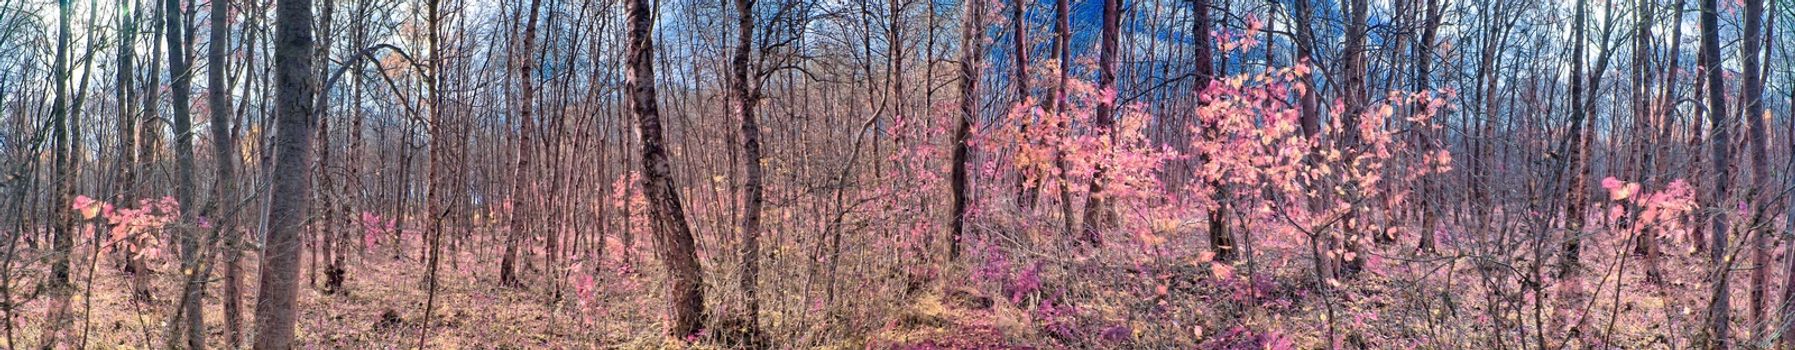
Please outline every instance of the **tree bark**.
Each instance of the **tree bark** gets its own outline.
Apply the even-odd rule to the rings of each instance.
[[[1366,48],[1368,5],[1367,0],[1353,0],[1349,9],[1350,18],[1347,24],[1343,52],[1340,93],[1344,110],[1339,123],[1341,153],[1345,155],[1345,164],[1355,164],[1361,143],[1358,125],[1369,101],[1366,80],[1368,66]],[[1353,277],[1364,268],[1367,255],[1364,250],[1369,240],[1363,233],[1357,218],[1358,214],[1359,189],[1356,182],[1348,181],[1346,185],[1347,209],[1340,229],[1343,249],[1349,254],[1339,255],[1339,275],[1343,277]]]
[[[1052,104],[1055,117],[1056,130],[1063,133],[1069,132],[1066,113],[1068,105],[1066,93],[1071,65],[1070,47],[1071,43],[1070,26],[1070,7],[1069,0],[1056,0],[1054,8],[1055,14],[1055,34],[1054,49],[1058,69]],[[1076,216],[1073,206],[1069,170],[1063,151],[1059,150],[1059,145],[1055,145],[1054,162],[1060,173],[1058,181],[1062,226],[1069,237],[1076,227]],[[1059,135],[1068,139],[1071,135]]]
[[[969,171],[966,164],[970,159],[970,150],[967,143],[972,126],[978,116],[978,105],[977,92],[979,88],[980,70],[979,61],[982,54],[984,2],[976,0],[963,0],[961,23],[961,49],[959,67],[959,112],[954,133],[950,187],[952,192],[951,231],[948,239],[949,249],[948,260],[956,260],[961,252],[961,245],[965,229],[965,215],[969,202]]]
[[[172,114],[170,119],[174,140],[173,146],[176,165],[176,198],[181,206],[181,223],[195,223],[197,209],[191,113],[191,77],[184,11],[180,0],[166,0],[164,4],[164,34],[168,49],[169,73],[172,80],[170,86]],[[199,230],[190,228],[176,228],[181,256],[182,293],[178,311],[171,313],[171,325],[180,325],[169,329],[182,329],[183,333],[169,333],[183,337],[189,349],[204,348],[204,327],[202,307],[205,277],[199,273],[204,262]],[[178,340],[172,336],[167,339],[172,348]]]
[[[627,63],[631,73],[626,79],[626,88],[631,98],[631,106],[636,117],[640,136],[645,195],[650,203],[650,212],[657,239],[656,251],[669,273],[670,281],[667,292],[670,320],[665,332],[669,337],[684,338],[694,334],[703,328],[704,310],[701,267],[697,258],[693,236],[684,214],[677,189],[671,177],[670,160],[666,152],[655,84],[653,29],[653,2],[646,0],[629,0],[628,5],[628,34]]]
[[[1105,96],[1114,96],[1117,88],[1116,83],[1117,52],[1119,48],[1120,0],[1102,0],[1102,16],[1098,64],[1099,72],[1097,89]],[[1115,227],[1116,221],[1113,205],[1105,196],[1104,189],[1108,169],[1103,160],[1098,160],[1094,170],[1088,192],[1088,198],[1084,209],[1083,240],[1095,246],[1102,245],[1102,232]],[[1100,137],[1101,142],[1108,142],[1114,145],[1115,100],[1108,98],[1099,98],[1092,124],[1095,132],[1107,137]]]
[[[268,217],[268,231],[255,314],[257,326],[254,348],[260,350],[283,350],[293,348],[295,314],[293,309],[297,293],[299,238],[309,208],[310,166],[312,115],[313,106],[312,61],[315,51],[312,30],[312,0],[277,0],[275,49],[276,85],[275,116],[277,120],[275,166],[273,173],[273,189]]]
[[[1195,80],[1193,84],[1193,92],[1198,100],[1198,105],[1203,106],[1208,104],[1202,97],[1215,77],[1214,63],[1211,35],[1211,22],[1209,13],[1211,0],[1195,0],[1193,4],[1193,25],[1192,34],[1197,36],[1195,54]],[[1211,198],[1216,206],[1207,211],[1207,232],[1210,244],[1218,261],[1233,261],[1238,256],[1238,248],[1228,224],[1227,213],[1229,206],[1226,184],[1221,181],[1208,181],[1207,185],[1212,189]],[[1208,141],[1214,142],[1220,133],[1218,125],[1205,123],[1202,136]],[[1210,161],[1210,156],[1204,154],[1200,161],[1206,163]]]
[[[1702,0],[1700,12],[1701,48],[1700,56],[1701,70],[1706,77],[1708,117],[1712,129],[1708,141],[1711,152],[1710,162],[1715,182],[1709,193],[1709,203],[1716,206],[1720,213],[1725,212],[1730,184],[1730,123],[1727,119],[1725,100],[1725,82],[1721,65],[1720,54],[1718,9],[1716,0]],[[1710,245],[1712,293],[1710,305],[1707,348],[1724,349],[1729,347],[1729,306],[1730,292],[1728,278],[1727,245],[1729,221],[1725,214],[1710,214]]]
[[[210,28],[207,58],[210,66],[207,73],[208,85],[208,108],[210,115],[215,161],[217,166],[212,198],[207,216],[215,220],[216,234],[224,237],[223,259],[228,266],[224,286],[223,312],[226,319],[226,344],[232,348],[238,347],[241,336],[240,298],[236,271],[242,245],[236,231],[235,218],[238,214],[236,199],[236,163],[239,157],[236,141],[231,132],[233,119],[228,85],[225,73],[230,64],[226,60],[226,53],[229,42],[229,28],[227,24],[228,8],[231,2],[227,0],[212,0],[209,17]]]
[[[73,253],[74,225],[74,214],[71,206],[75,183],[73,140],[77,138],[70,135],[69,106],[71,95],[68,87],[71,31],[70,20],[72,13],[71,0],[59,0],[58,5],[58,31],[52,72],[55,88],[51,114],[53,149],[53,170],[54,192],[50,206],[53,212],[53,236],[49,279],[45,282],[51,301],[49,320],[43,330],[42,344],[44,349],[54,349],[60,331],[69,325],[71,308],[70,303],[74,288],[71,280],[70,261]]]
[[[739,281],[744,297],[746,335],[749,347],[756,348],[765,347],[761,344],[759,322],[760,302],[758,290],[760,217],[764,202],[762,154],[760,129],[755,111],[760,98],[759,94],[758,77],[752,74],[753,69],[750,64],[751,48],[754,38],[755,15],[754,8],[755,0],[732,0],[737,13],[737,40],[732,59],[732,88],[740,115],[745,170],[743,188],[743,211],[741,239],[741,276]]]
[[[1747,129],[1747,154],[1750,164],[1751,183],[1746,197],[1752,210],[1746,232],[1751,237],[1756,263],[1750,274],[1749,311],[1752,317],[1751,341],[1764,336],[1765,327],[1770,323],[1765,307],[1768,303],[1768,273],[1775,260],[1770,249],[1772,230],[1772,224],[1766,216],[1770,199],[1766,192],[1771,189],[1767,153],[1768,136],[1762,102],[1763,74],[1760,57],[1765,42],[1762,29],[1765,10],[1764,0],[1744,0],[1741,57],[1741,108],[1740,117],[1745,118]]]
[[[1585,213],[1586,175],[1587,143],[1585,123],[1588,118],[1585,96],[1589,94],[1585,89],[1584,59],[1573,59],[1569,85],[1571,118],[1568,136],[1566,161],[1570,164],[1564,175],[1571,176],[1565,197],[1565,218],[1566,230],[1560,253],[1559,277],[1573,276],[1580,268],[1581,237]],[[1573,22],[1572,57],[1585,57],[1587,0],[1577,0]]]
[[[515,273],[515,261],[517,257],[519,241],[529,236],[525,215],[532,214],[528,203],[534,203],[534,178],[530,166],[532,155],[532,141],[535,131],[533,103],[535,94],[534,71],[535,38],[538,13],[541,4],[541,0],[531,0],[523,29],[522,48],[519,52],[514,53],[519,75],[520,94],[517,101],[521,123],[517,148],[518,160],[513,179],[514,183],[511,204],[510,232],[502,259],[500,274],[501,286],[522,286]]]

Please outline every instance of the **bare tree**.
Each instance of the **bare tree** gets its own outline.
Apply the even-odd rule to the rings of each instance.
[[[241,320],[237,273],[242,246],[235,231],[237,219],[236,166],[239,157],[236,141],[232,133],[233,118],[230,97],[230,86],[227,82],[226,72],[230,65],[225,58],[229,40],[229,27],[226,20],[231,0],[212,0],[209,17],[210,28],[207,58],[210,66],[207,71],[208,105],[216,166],[212,198],[209,202],[207,216],[216,221],[214,235],[224,237],[223,257],[227,270],[224,286],[223,310],[226,321],[226,344],[233,349],[239,345]]]
[[[534,120],[533,107],[535,91],[534,71],[535,41],[538,12],[541,5],[541,0],[531,0],[527,9],[528,15],[525,20],[521,48],[513,53],[517,67],[520,90],[517,102],[521,124],[517,146],[517,164],[511,203],[513,207],[509,236],[505,244],[505,252],[501,260],[500,279],[503,286],[522,286],[515,273],[514,262],[517,258],[518,240],[528,236],[528,224],[524,216],[533,212],[527,204],[534,202],[534,190],[536,186],[530,166],[532,155],[532,140],[536,127]]]
[[[309,207],[310,167],[312,115],[314,91],[312,62],[315,52],[312,30],[312,0],[277,0],[276,13],[275,54],[273,61],[276,68],[276,93],[275,116],[278,120],[271,200],[267,222],[268,231],[264,251],[256,311],[256,332],[254,348],[261,350],[281,350],[293,348],[300,245],[300,235]]]
[[[758,290],[760,249],[759,244],[762,208],[764,204],[763,175],[763,156],[761,148],[761,131],[755,112],[760,99],[760,84],[754,68],[750,65],[751,47],[754,43],[755,25],[755,0],[732,0],[737,14],[737,40],[731,61],[731,76],[732,92],[740,117],[742,140],[743,161],[745,168],[743,184],[743,210],[741,228],[741,275],[739,283],[744,295],[745,329],[750,347],[759,348],[765,345],[761,343],[759,326],[760,300]]]
[[[969,200],[968,186],[969,174],[966,163],[971,159],[967,142],[973,123],[978,117],[978,94],[980,74],[980,58],[983,54],[982,46],[984,29],[984,1],[963,0],[961,20],[961,51],[959,63],[959,112],[954,133],[950,186],[953,195],[951,217],[952,227],[949,233],[949,260],[957,259],[960,254],[966,220],[965,215]]]
[[[186,27],[183,20],[186,16],[180,0],[166,0],[164,4],[164,37],[167,44],[168,68],[171,81],[170,92],[172,101],[170,118],[173,135],[176,166],[176,200],[188,210],[182,210],[182,223],[195,223],[196,193],[191,112],[191,78]],[[204,328],[202,304],[205,278],[199,271],[205,255],[197,229],[177,228],[176,232],[180,246],[182,274],[184,281],[178,310],[170,314],[170,329],[168,344],[173,348],[179,339],[184,339],[188,348],[199,349],[204,347]]]
[[[1119,0],[1104,0],[1102,4],[1098,66],[1099,71],[1097,88],[1105,94],[1110,96],[1117,89],[1116,82],[1117,55],[1119,46],[1121,11]],[[1113,228],[1116,224],[1115,210],[1105,197],[1104,189],[1107,166],[1099,160],[1093,173],[1086,205],[1084,209],[1083,241],[1095,245],[1102,245],[1102,231]],[[1113,142],[1116,107],[1114,100],[1105,98],[1098,101],[1092,125],[1095,132],[1111,136],[1106,142]]]
[[[1744,0],[1742,42],[1740,55],[1742,80],[1740,86],[1741,108],[1740,117],[1745,119],[1747,144],[1746,156],[1749,162],[1751,181],[1745,194],[1752,207],[1748,225],[1743,231],[1753,238],[1752,245],[1757,267],[1750,273],[1749,310],[1752,322],[1751,333],[1753,338],[1765,336],[1765,328],[1770,322],[1765,308],[1768,303],[1768,274],[1775,261],[1770,250],[1772,225],[1766,216],[1768,206],[1772,201],[1767,192],[1772,189],[1767,155],[1768,133],[1766,129],[1762,95],[1766,71],[1761,70],[1760,60],[1765,44],[1763,20],[1765,9],[1764,0]]]
[[[58,5],[58,31],[52,72],[55,88],[50,121],[53,144],[53,175],[55,190],[51,206],[54,214],[52,251],[49,278],[44,287],[50,291],[53,304],[48,327],[44,327],[43,349],[55,348],[57,330],[66,327],[70,316],[70,298],[73,293],[74,286],[71,280],[70,261],[73,254],[74,220],[71,205],[76,180],[73,140],[78,137],[70,136],[70,94],[68,81],[71,71],[69,66],[72,5],[70,0],[59,0]]]
[[[1727,198],[1730,185],[1730,128],[1725,101],[1725,82],[1721,65],[1720,54],[1718,9],[1716,0],[1702,0],[1700,11],[1701,50],[1699,54],[1700,64],[1707,88],[1707,115],[1711,129],[1707,142],[1712,153],[1708,161],[1712,167],[1715,184],[1708,194],[1712,204],[1725,209],[1723,200]],[[1713,349],[1725,349],[1729,347],[1729,306],[1730,292],[1728,280],[1729,261],[1727,254],[1728,218],[1723,214],[1710,214],[1710,246],[1712,293],[1710,303],[1707,347]]]
[[[627,64],[631,71],[625,82],[641,139],[641,156],[644,192],[650,204],[650,213],[657,240],[655,249],[671,278],[667,293],[671,319],[666,330],[666,335],[682,338],[702,330],[704,321],[703,282],[692,233],[685,217],[678,193],[671,177],[670,161],[667,154],[656,91],[653,33],[653,3],[647,0],[629,0],[627,12],[628,30]]]

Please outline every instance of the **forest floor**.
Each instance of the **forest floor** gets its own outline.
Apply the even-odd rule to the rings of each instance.
[[[1569,340],[1560,331],[1581,319],[1587,332],[1579,339],[1597,348],[1662,348],[1688,338],[1684,331],[1699,323],[1704,292],[1699,257],[1671,253],[1666,262],[1670,290],[1660,293],[1644,279],[1637,256],[1594,252],[1612,245],[1599,245],[1588,255],[1582,289],[1591,291],[1580,307],[1532,309],[1535,293],[1522,288],[1518,280],[1496,276],[1502,294],[1492,294],[1484,279],[1496,271],[1475,267],[1470,253],[1378,266],[1334,290],[1328,303],[1318,298],[1304,258],[1264,255],[1256,283],[1243,283],[1248,270],[1218,271],[1176,252],[1157,262],[1088,255],[1065,262],[1076,267],[1041,269],[1038,280],[1056,293],[1012,294],[998,278],[937,284],[885,304],[849,305],[822,320],[863,326],[810,325],[836,329],[814,339],[798,338],[810,348],[951,349],[1129,347],[1175,346],[1208,349],[1325,348],[1327,310],[1334,310],[1337,338],[1346,348],[1430,348],[1541,341],[1557,344]],[[544,287],[500,288],[491,264],[474,258],[488,253],[461,251],[457,259],[442,262],[426,349],[663,349],[677,343],[659,336],[662,307],[651,275],[623,272],[602,282],[593,301],[582,302],[577,288],[568,283],[559,302]],[[365,256],[352,254],[345,293],[327,294],[302,269],[297,341],[306,349],[406,349],[419,347],[422,311],[428,298],[424,266],[412,256],[400,259],[372,252]],[[179,289],[168,263],[153,279],[156,300],[148,304],[129,302],[125,275],[106,259],[93,268],[91,295],[75,295],[73,325],[58,328],[66,342],[82,342],[90,349],[161,349],[165,323]],[[49,303],[40,297],[22,304],[0,348],[39,344],[48,326]],[[227,345],[219,289],[215,283],[205,300],[208,344]],[[253,259],[246,259],[243,304],[244,328],[252,328],[257,270]],[[88,282],[86,255],[77,259],[79,285]],[[1053,301],[1076,304],[1076,310],[1055,315]],[[1735,305],[1745,304],[1745,283],[1735,283]],[[19,284],[29,290],[34,271],[14,270],[27,276]],[[762,324],[783,322],[769,310]],[[1562,298],[1556,285],[1547,289],[1549,298]]]
[[[605,319],[583,322],[570,302],[554,303],[542,293],[524,289],[495,287],[494,276],[478,275],[468,268],[473,260],[467,253],[453,265],[445,259],[441,267],[426,349],[519,349],[608,347],[654,337],[656,329],[653,316],[640,313],[659,311],[646,303],[611,303],[618,307],[597,316]],[[421,334],[419,326],[428,296],[425,271],[417,260],[370,256],[351,259],[356,271],[351,272],[342,293],[325,294],[321,287],[325,277],[320,273],[314,283],[303,270],[297,309],[297,342],[307,349],[393,349],[418,348]],[[91,296],[74,296],[74,324],[63,332],[63,338],[81,341],[83,332],[89,349],[133,349],[162,348],[164,325],[175,306],[180,285],[170,271],[160,271],[152,280],[155,299],[148,304],[129,301],[127,277],[119,269],[104,263],[97,267]],[[18,344],[39,344],[49,306],[41,297],[39,302],[29,303],[15,319],[15,325],[22,325],[11,334]],[[205,300],[208,344],[226,344],[221,294],[215,283]],[[245,259],[242,313],[246,329],[253,329],[258,267],[253,259]],[[85,271],[74,277],[79,281],[85,280]],[[90,311],[91,317],[79,316]]]

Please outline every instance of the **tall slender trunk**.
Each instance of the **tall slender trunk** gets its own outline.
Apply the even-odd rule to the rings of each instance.
[[[520,92],[517,101],[521,123],[517,148],[517,166],[515,170],[509,237],[505,243],[505,250],[501,263],[500,275],[501,285],[512,286],[520,286],[515,270],[519,241],[529,236],[526,215],[534,214],[528,203],[534,203],[534,190],[536,186],[530,164],[533,153],[532,141],[536,129],[533,106],[535,90],[534,79],[535,38],[538,13],[541,4],[541,0],[531,0],[524,26],[520,52],[514,52],[518,73]]]
[[[210,29],[207,59],[210,66],[207,73],[208,85],[208,109],[210,116],[215,161],[217,166],[212,198],[207,216],[213,220],[218,234],[224,238],[223,258],[228,265],[227,269],[235,268],[241,247],[236,231],[237,202],[235,170],[238,157],[236,141],[231,132],[233,119],[230,98],[230,87],[226,80],[226,71],[230,66],[226,59],[226,53],[229,42],[229,28],[226,21],[230,0],[212,0],[209,18]],[[240,339],[240,303],[235,276],[228,273],[224,284],[226,298],[223,303],[229,347],[236,348]]]
[[[166,0],[164,4],[164,35],[167,42],[172,113],[170,118],[174,141],[173,147],[176,164],[176,198],[183,208],[181,212],[182,222],[194,223],[197,208],[191,113],[191,65],[187,54],[189,49],[184,21],[185,13],[180,0]],[[181,299],[178,311],[171,313],[171,325],[170,330],[179,329],[185,331],[167,339],[172,347],[183,336],[189,349],[200,349],[204,347],[204,328],[202,304],[206,278],[199,272],[204,261],[199,229],[178,228],[174,230],[179,238],[183,282]]]
[[[1199,106],[1207,104],[1202,96],[1208,89],[1215,77],[1212,40],[1207,40],[1210,35],[1211,22],[1209,14],[1211,0],[1195,0],[1193,4],[1193,23],[1192,34],[1202,38],[1196,41],[1195,56],[1195,80],[1193,84],[1193,92],[1196,96]],[[1211,197],[1216,206],[1206,213],[1208,223],[1207,230],[1210,245],[1214,251],[1216,261],[1232,261],[1238,256],[1238,248],[1227,221],[1228,203],[1228,193],[1223,181],[1208,181],[1207,185],[1213,190]],[[1219,136],[1219,125],[1205,123],[1202,136],[1207,142],[1214,142]],[[1210,161],[1210,155],[1204,154],[1199,161],[1205,163]]]
[[[1010,19],[1013,36],[1012,41],[1014,45],[1012,55],[1014,59],[1012,67],[1014,75],[1012,84],[1015,88],[1015,95],[1016,103],[1023,103],[1031,97],[1031,90],[1029,68],[1029,59],[1030,43],[1028,39],[1026,13],[1028,5],[1027,1],[1012,1],[1010,8]],[[1018,192],[1017,203],[1021,208],[1032,211],[1039,197],[1040,183],[1038,179],[1036,183],[1032,185],[1027,184],[1027,175],[1036,175],[1037,179],[1039,174],[1023,174],[1019,173],[1017,179]],[[1030,119],[1022,121],[1021,134],[1028,135],[1028,128],[1036,121]]]
[[[51,301],[49,321],[43,330],[42,347],[48,350],[55,347],[57,334],[69,324],[72,309],[70,303],[74,288],[71,278],[70,261],[73,253],[74,219],[71,205],[75,182],[73,140],[77,138],[70,135],[69,106],[71,96],[68,85],[70,72],[69,61],[69,48],[71,37],[70,18],[72,14],[71,0],[59,0],[58,5],[58,33],[56,39],[55,57],[52,70],[55,88],[51,114],[54,192],[50,205],[54,214],[52,247],[49,279],[45,284],[50,293]]]
[[[1345,156],[1344,164],[1355,164],[1359,153],[1366,151],[1360,149],[1362,136],[1357,132],[1360,121],[1368,103],[1366,76],[1368,68],[1366,42],[1368,4],[1366,0],[1353,0],[1349,9],[1350,17],[1346,30],[1341,69],[1342,85],[1339,92],[1344,109],[1340,116],[1338,145]],[[1342,246],[1348,254],[1339,255],[1338,274],[1344,277],[1354,276],[1364,268],[1366,254],[1364,250],[1369,240],[1363,233],[1357,218],[1358,214],[1357,203],[1359,190],[1356,182],[1348,181],[1345,185],[1344,195],[1349,206],[1340,222]]]
[[[1571,118],[1568,136],[1566,161],[1570,164],[1561,176],[1571,176],[1565,195],[1565,219],[1566,230],[1560,253],[1559,277],[1573,276],[1580,268],[1581,238],[1585,212],[1586,177],[1587,141],[1585,133],[1588,116],[1585,99],[1585,60],[1573,58],[1569,85]],[[1573,22],[1572,57],[1585,57],[1587,0],[1577,0]]]
[[[737,42],[733,52],[731,79],[733,92],[740,115],[745,172],[743,187],[743,211],[740,254],[742,259],[740,283],[744,298],[746,332],[750,347],[761,348],[759,321],[760,303],[758,290],[760,217],[764,201],[762,155],[760,129],[755,111],[760,97],[758,79],[750,62],[751,48],[754,38],[755,15],[754,8],[755,0],[732,0],[737,13]]]
[[[960,74],[958,79],[960,92],[959,109],[954,134],[950,185],[952,193],[951,229],[949,239],[949,260],[957,259],[961,251],[961,241],[965,232],[966,210],[969,203],[969,172],[966,164],[969,160],[970,150],[967,144],[972,125],[978,117],[979,59],[982,54],[984,2],[975,0],[962,0]]]
[[[309,208],[310,164],[313,99],[312,67],[315,51],[312,30],[312,0],[277,0],[275,41],[276,93],[275,116],[278,120],[273,177],[273,188],[267,221],[269,230],[267,234],[255,316],[257,324],[254,349],[283,350],[293,348],[298,269],[299,239]]]
[[[1070,47],[1071,43],[1070,26],[1070,7],[1069,0],[1056,0],[1054,8],[1055,16],[1055,27],[1054,53],[1058,66],[1056,83],[1053,94],[1052,109],[1055,116],[1056,130],[1063,133],[1069,132],[1066,113],[1068,105],[1066,93],[1071,65]],[[1062,227],[1068,234],[1076,228],[1076,217],[1070,189],[1070,170],[1059,145],[1055,145],[1054,162],[1060,173],[1057,183],[1059,194]],[[1069,139],[1071,135],[1059,135],[1063,139]]]
[[[1106,184],[1105,178],[1109,169],[1105,161],[1100,159],[1096,163],[1089,188],[1089,195],[1084,209],[1083,240],[1093,245],[1101,245],[1103,231],[1113,228],[1117,224],[1113,204],[1109,202],[1104,191]],[[1119,0],[1102,0],[1102,16],[1098,64],[1099,74],[1097,87],[1101,94],[1114,97],[1116,89],[1116,72],[1121,8]],[[1099,98],[1092,124],[1095,133],[1106,136],[1099,138],[1114,145],[1115,101],[1107,98]]]
[[[1717,214],[1710,214],[1710,245],[1712,293],[1709,312],[1708,347],[1712,349],[1724,349],[1729,347],[1729,308],[1730,292],[1728,278],[1727,242],[1729,231],[1729,218],[1724,214],[1730,185],[1730,128],[1725,102],[1725,82],[1721,65],[1720,54],[1718,9],[1716,0],[1702,0],[1700,12],[1701,48],[1700,56],[1701,70],[1706,77],[1708,117],[1712,130],[1708,142],[1712,155],[1707,161],[1711,164],[1715,183],[1709,193],[1709,204],[1718,207]]]
[[[1766,215],[1771,197],[1766,193],[1771,189],[1767,153],[1768,135],[1762,103],[1763,74],[1760,57],[1765,42],[1763,34],[1764,0],[1744,0],[1742,42],[1740,55],[1742,80],[1740,89],[1741,103],[1740,117],[1745,119],[1748,157],[1751,178],[1745,199],[1749,202],[1752,210],[1744,230],[1751,238],[1756,262],[1750,274],[1749,309],[1753,325],[1750,333],[1754,340],[1764,335],[1764,329],[1770,322],[1765,307],[1768,303],[1768,274],[1774,259],[1770,250],[1772,223]]]
[[[1414,47],[1416,64],[1414,88],[1418,91],[1427,91],[1432,89],[1431,79],[1432,71],[1433,49],[1443,17],[1443,8],[1440,4],[1440,0],[1426,0],[1422,35]],[[1435,194],[1440,192],[1441,182],[1438,176],[1429,175],[1420,179],[1422,190],[1421,194],[1423,222],[1419,235],[1418,249],[1423,252],[1432,253],[1436,248],[1434,231],[1437,229],[1441,210],[1437,206],[1441,197]],[[1423,129],[1418,133],[1422,152],[1430,155],[1441,151],[1440,147],[1436,146],[1431,129]]]
[[[140,121],[138,105],[133,102],[135,98],[135,39],[138,9],[134,8],[128,14],[124,9],[128,8],[128,0],[119,0],[117,5],[120,10],[120,34],[117,63],[117,98],[119,109],[117,124],[118,150],[119,157],[114,182],[115,190],[111,201],[115,203],[132,203],[135,196],[140,195],[137,182],[139,168],[147,164],[141,160],[140,150],[136,148]],[[130,274],[131,300],[147,301],[151,295],[148,284],[147,273],[142,273],[140,258],[136,255],[138,244],[122,244],[121,254],[125,273]],[[125,242],[135,242],[134,238]]]
[[[152,187],[154,170],[162,141],[158,102],[160,98],[160,74],[153,73],[162,65],[163,56],[158,53],[164,49],[161,41],[151,37],[151,48],[147,53],[151,60],[146,69],[152,73],[147,74],[141,98],[143,114],[139,119],[140,124],[137,130],[138,140],[138,161],[144,175],[134,187],[134,195],[139,199],[157,198],[160,194]],[[138,301],[148,302],[153,299],[149,279],[151,272],[145,258],[141,256],[142,248],[154,238],[147,235],[136,235],[129,240],[134,244],[128,245],[127,270],[132,273],[132,285],[141,287],[135,293],[143,293],[135,296]],[[150,7],[153,16],[163,16],[159,5]],[[161,19],[154,17],[148,23],[153,26]]]
[[[644,191],[647,198],[657,241],[655,249],[670,275],[668,295],[670,321],[665,333],[678,339],[694,334],[703,328],[704,310],[701,267],[697,258],[692,232],[684,215],[678,192],[670,173],[671,162],[666,152],[655,84],[653,29],[653,2],[646,0],[629,0],[628,5],[628,65],[631,73],[626,79],[626,89],[630,95],[632,109],[637,118],[641,144]]]

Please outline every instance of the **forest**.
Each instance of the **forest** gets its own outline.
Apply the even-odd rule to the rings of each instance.
[[[1757,0],[0,0],[0,349],[1734,349],[1795,349],[1795,43],[1795,7]]]

